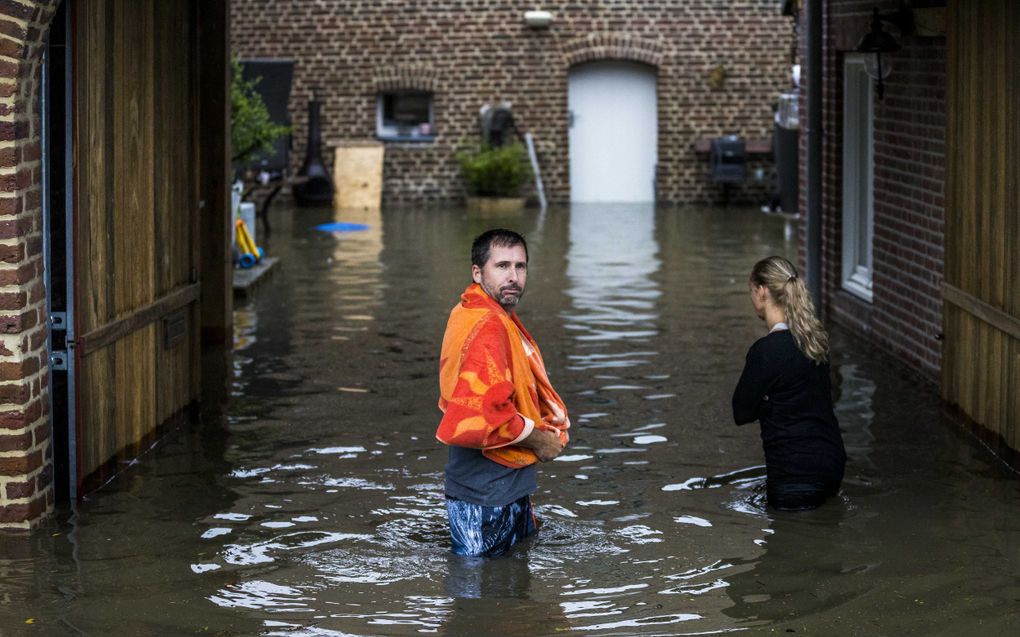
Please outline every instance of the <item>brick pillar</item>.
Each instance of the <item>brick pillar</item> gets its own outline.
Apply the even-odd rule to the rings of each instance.
[[[41,164],[39,92],[42,43],[57,0],[0,0],[0,529],[27,529],[53,509],[51,426],[49,421],[47,337],[41,213]]]

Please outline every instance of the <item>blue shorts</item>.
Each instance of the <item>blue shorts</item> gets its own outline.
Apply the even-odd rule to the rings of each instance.
[[[537,527],[529,496],[524,496],[505,506],[491,507],[474,504],[447,496],[447,506],[453,553],[459,555],[493,557],[506,553],[515,544],[534,533]]]

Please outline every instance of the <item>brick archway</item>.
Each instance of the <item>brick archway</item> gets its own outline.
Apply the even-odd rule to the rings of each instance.
[[[564,59],[567,67],[586,62],[601,60],[621,60],[639,62],[659,68],[662,56],[660,43],[656,40],[644,39],[628,34],[602,32],[592,33],[568,42],[563,48]]]
[[[45,292],[43,282],[43,244],[41,214],[41,189],[42,169],[40,99],[40,72],[45,36],[59,0],[20,1],[6,0],[0,3],[0,528],[28,528],[53,506],[52,453],[48,412],[48,359],[45,349],[47,330]]]
[[[399,65],[379,68],[373,79],[374,88],[378,92],[392,90],[414,90],[432,92],[440,91],[440,75],[437,69],[420,66]]]

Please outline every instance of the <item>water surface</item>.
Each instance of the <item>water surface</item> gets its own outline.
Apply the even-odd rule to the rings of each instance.
[[[29,537],[0,536],[0,635],[130,634],[315,635],[670,635],[738,632],[833,635],[1006,635],[1020,630],[1020,480],[941,411],[935,388],[917,380],[881,353],[833,329],[833,365],[838,414],[850,456],[842,496],[814,513],[774,513],[763,508],[764,467],[757,426],[734,427],[728,405],[747,347],[764,332],[747,299],[746,274],[756,259],[771,254],[796,255],[794,224],[747,209],[659,209],[641,206],[578,206],[508,219],[473,219],[458,211],[389,211],[372,216],[285,209],[273,212],[274,235],[264,243],[283,263],[251,301],[238,303],[229,403],[223,416],[174,431],[77,510]],[[497,223],[522,231],[529,239],[531,270],[520,314],[542,348],[554,383],[572,411],[572,444],[559,460],[542,466],[535,502],[544,526],[536,539],[505,559],[482,561],[450,557],[441,484],[445,450],[435,441],[438,351],[448,311],[469,279],[468,252],[472,236]],[[368,224],[365,232],[325,233],[314,226],[333,221]]]

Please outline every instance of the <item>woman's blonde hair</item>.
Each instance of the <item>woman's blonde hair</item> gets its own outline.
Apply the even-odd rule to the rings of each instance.
[[[815,306],[808,291],[795,266],[786,259],[779,256],[770,256],[756,263],[752,269],[750,280],[752,284],[765,286],[771,297],[784,311],[790,331],[798,348],[810,359],[817,364],[825,362],[828,357],[828,335],[815,313]]]

